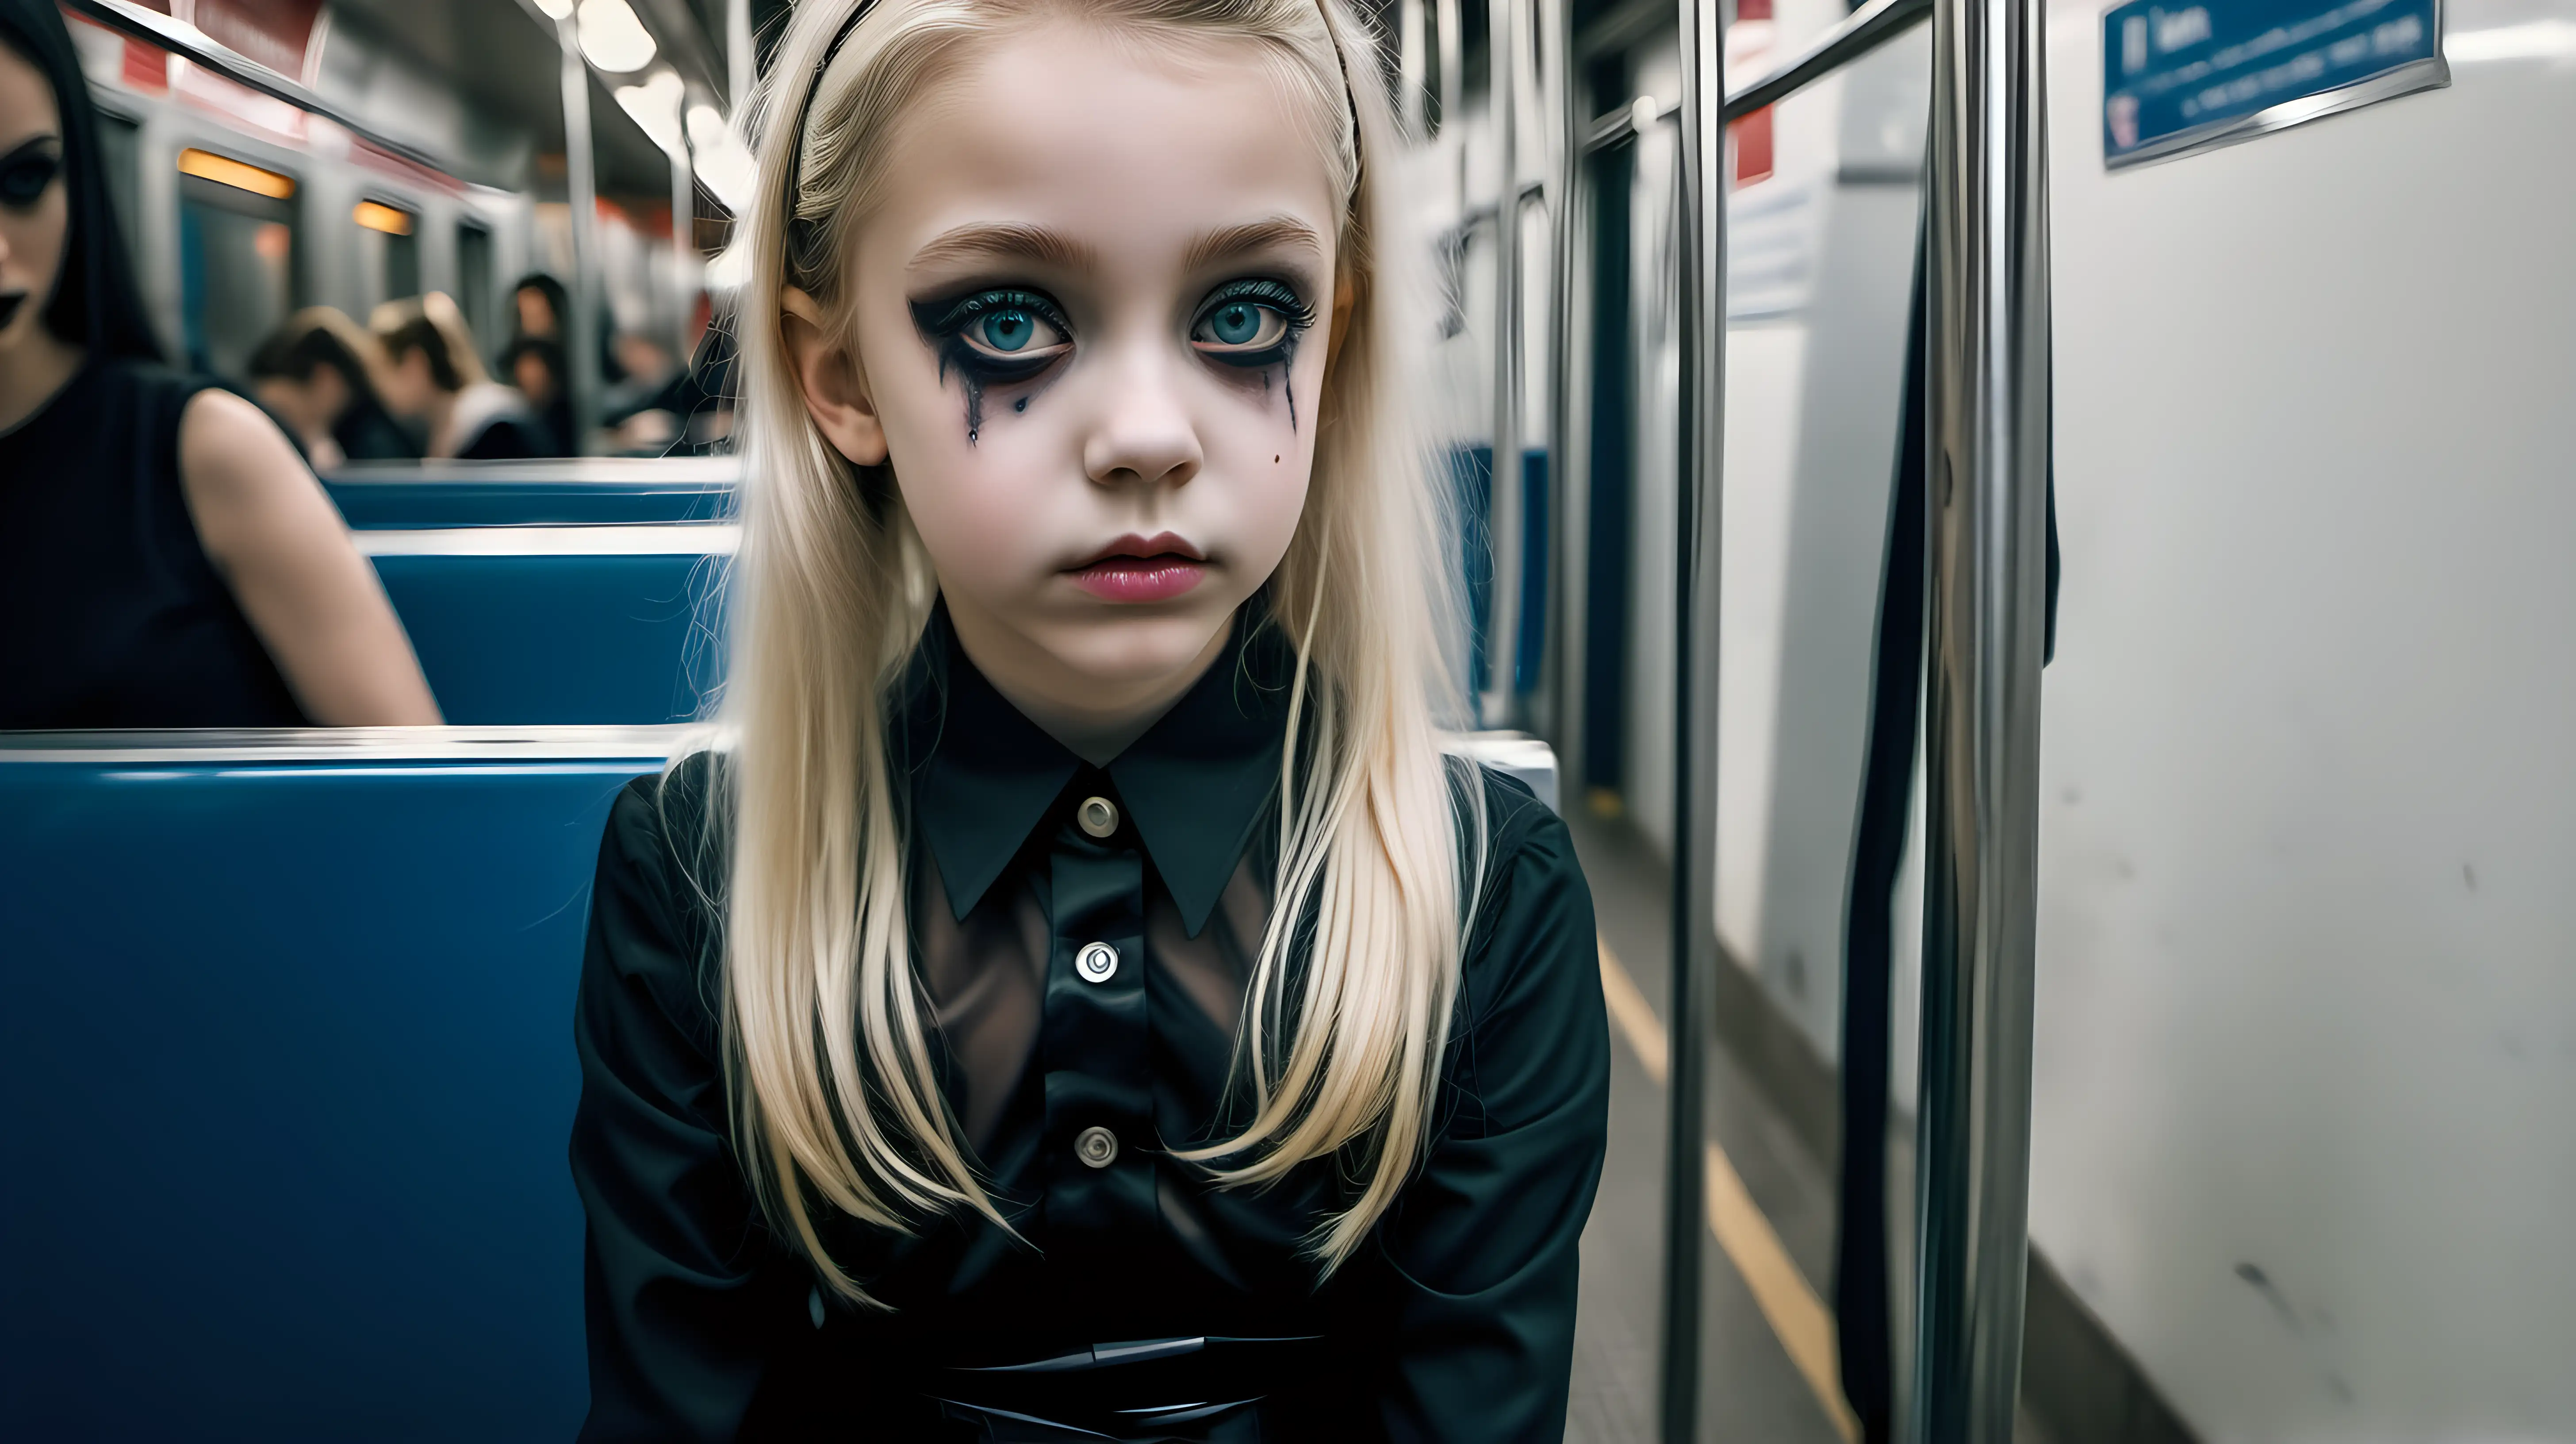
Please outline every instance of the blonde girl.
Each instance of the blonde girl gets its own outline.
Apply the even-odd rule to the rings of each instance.
[[[1367,31],[1332,0],[804,0],[779,43],[763,109],[741,338],[746,477],[723,751],[693,755],[620,796],[603,849],[575,1028],[585,1083],[571,1154],[589,1220],[590,1439],[1553,1441],[1563,1433],[1580,1236],[1604,1151],[1607,1050],[1588,895],[1563,827],[1520,786],[1443,756],[1446,528],[1413,437],[1393,134]]]

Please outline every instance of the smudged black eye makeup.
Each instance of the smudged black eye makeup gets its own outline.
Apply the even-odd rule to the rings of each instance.
[[[63,164],[58,139],[46,134],[24,142],[0,158],[0,205],[13,210],[30,210],[61,173]]]
[[[968,443],[979,440],[984,390],[1035,379],[1071,350],[1072,327],[1057,304],[1041,291],[999,286],[936,300],[912,302],[910,308],[917,329],[940,357],[940,376],[943,384],[952,368],[958,373],[966,393]],[[1017,408],[1025,411],[1025,397]]]
[[[1257,277],[1227,282],[1210,295],[1193,324],[1189,338],[1200,354],[1224,364],[1250,369],[1287,364],[1299,338],[1314,322],[1316,316],[1292,287],[1276,279]]]

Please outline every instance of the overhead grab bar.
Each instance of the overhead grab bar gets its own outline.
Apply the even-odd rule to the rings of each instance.
[[[1932,15],[1934,0],[1872,0],[1796,55],[1791,56],[1757,79],[1727,94],[1723,116],[1730,123],[1778,102],[1864,56]]]
[[[63,0],[66,5],[86,19],[180,57],[243,86],[330,121],[377,148],[447,175],[457,175],[456,166],[439,156],[377,130],[298,82],[212,39],[195,26],[124,0]]]

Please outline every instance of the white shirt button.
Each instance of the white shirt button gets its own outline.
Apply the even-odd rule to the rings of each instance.
[[[1095,941],[1086,945],[1079,950],[1075,960],[1077,975],[1086,982],[1097,984],[1105,983],[1115,977],[1121,958],[1116,948],[1104,942]]]
[[[1105,797],[1093,796],[1084,800],[1077,809],[1077,821],[1082,830],[1093,839],[1105,839],[1115,833],[1120,823],[1120,813],[1116,805]]]
[[[1106,1168],[1116,1160],[1120,1145],[1115,1135],[1105,1127],[1093,1126],[1081,1131],[1074,1140],[1076,1155],[1085,1165],[1095,1169]]]

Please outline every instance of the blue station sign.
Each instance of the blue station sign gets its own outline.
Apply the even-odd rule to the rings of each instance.
[[[2106,166],[2114,168],[2237,140],[2413,90],[2446,84],[2449,76],[2441,54],[2440,0],[2128,0],[2103,16],[2104,91],[2103,140]]]

